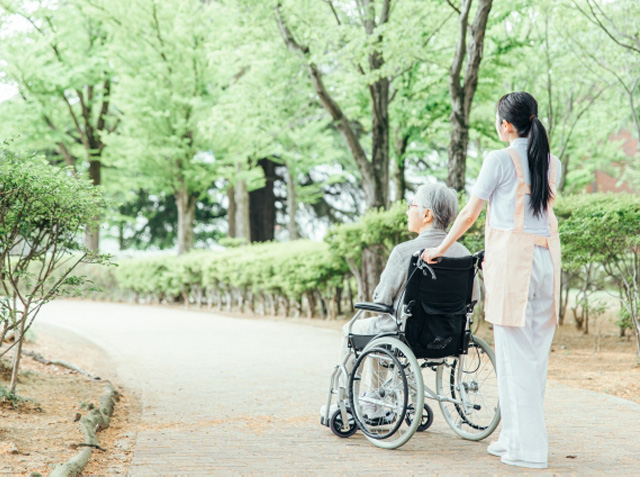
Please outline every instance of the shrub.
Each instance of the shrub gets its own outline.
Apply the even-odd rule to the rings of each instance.
[[[69,170],[64,170],[49,166],[44,159],[32,157],[22,157],[7,153],[1,153],[0,161],[0,344],[10,329],[17,331],[15,342],[0,354],[2,357],[17,345],[10,390],[14,391],[20,355],[24,334],[28,331],[41,307],[57,295],[76,292],[83,287],[86,281],[86,277],[70,275],[80,262],[107,262],[107,258],[86,252],[72,256],[72,252],[83,250],[77,241],[84,228],[93,226],[104,207],[100,191],[87,182],[74,178]]]
[[[563,198],[559,210],[561,216],[560,233],[563,246],[563,263],[567,269],[574,271],[595,263],[601,271],[601,279],[613,282],[621,291],[620,300],[627,312],[635,333],[638,346],[638,354],[640,360],[640,326],[638,318],[640,313],[640,281],[639,277],[640,267],[640,198],[634,195],[624,194],[594,194],[590,195],[574,196]]]

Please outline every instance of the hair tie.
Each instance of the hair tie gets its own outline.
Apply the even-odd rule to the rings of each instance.
[[[530,116],[530,121],[535,117],[538,115],[534,114]]]

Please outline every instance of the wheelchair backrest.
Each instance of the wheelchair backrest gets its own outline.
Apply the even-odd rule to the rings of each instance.
[[[419,255],[411,258],[403,308],[412,315],[407,318],[405,329],[406,339],[417,358],[441,358],[462,353],[466,348],[466,315],[473,307],[472,301],[473,285],[478,256],[457,257],[443,257],[439,263],[426,265],[421,261]]]

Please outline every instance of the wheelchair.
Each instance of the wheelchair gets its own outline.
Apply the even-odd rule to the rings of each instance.
[[[327,401],[320,422],[341,438],[349,437],[359,430],[376,446],[388,449],[400,448],[418,431],[426,431],[433,422],[434,412],[424,399],[436,400],[446,422],[455,433],[464,439],[478,441],[491,435],[501,420],[494,352],[487,342],[471,333],[472,315],[476,300],[472,300],[473,284],[477,271],[481,268],[484,252],[479,252],[472,256],[457,258],[445,257],[435,264],[427,264],[420,259],[421,250],[411,258],[400,317],[391,306],[361,301],[354,306],[358,311],[347,325],[349,351],[332,373]],[[373,312],[380,315],[391,315],[398,331],[371,335],[351,334],[354,323],[361,319],[364,312]],[[424,384],[423,369],[435,372],[435,391]]]

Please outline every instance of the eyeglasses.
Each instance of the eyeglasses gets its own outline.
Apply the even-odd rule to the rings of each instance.
[[[409,204],[408,207],[408,209],[412,209],[410,208],[414,207],[418,208],[420,206],[416,204]]]

